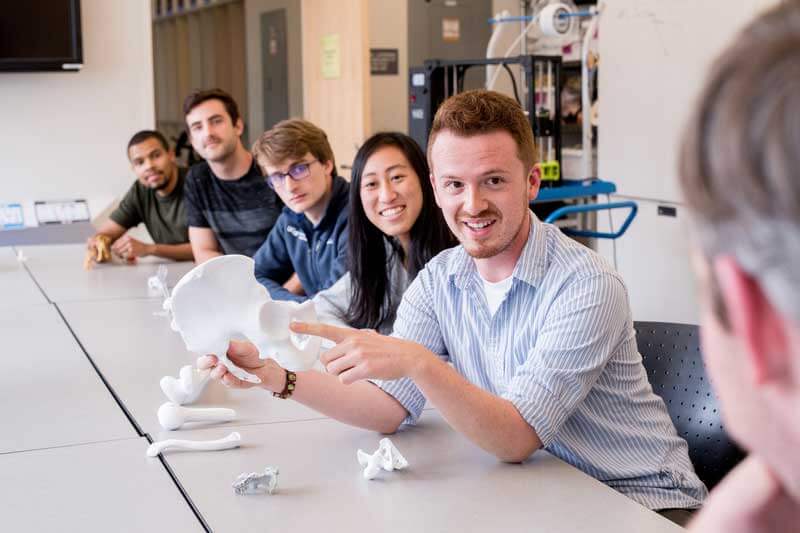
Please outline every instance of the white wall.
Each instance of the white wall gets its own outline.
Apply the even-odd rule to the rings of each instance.
[[[676,179],[676,163],[683,127],[713,60],[747,22],[777,0],[680,0],[615,0],[608,3],[600,19],[599,51],[601,59],[599,77],[601,133],[599,137],[600,172],[616,180],[621,193],[642,198],[680,202],[681,198]]]
[[[349,179],[349,169],[358,148],[371,134],[371,97],[369,73],[369,51],[368,0],[301,0],[303,95],[303,109],[305,118],[327,132],[339,171],[343,178]],[[323,40],[326,36],[334,43],[327,54],[323,54]]]
[[[599,30],[599,177],[616,183],[618,192],[611,200],[634,200],[639,204],[640,214],[624,237],[615,242],[598,241],[598,251],[614,260],[628,287],[634,319],[696,323],[699,315],[693,276],[689,261],[688,218],[676,180],[677,158],[684,124],[706,77],[710,63],[744,24],[777,0],[635,0],[610,0],[601,16]],[[601,214],[598,218],[599,230],[608,230],[607,216]],[[659,207],[675,208],[675,217],[659,214]],[[614,213],[615,227],[619,227],[623,213]]]
[[[93,216],[97,214],[115,197],[123,194],[133,180],[125,152],[126,143],[135,131],[155,126],[150,0],[82,0],[81,5],[84,69],[77,73],[0,73],[0,115],[4,121],[0,133],[0,203],[75,198],[88,198]]]
[[[398,75],[370,75],[371,105],[371,132],[386,131],[408,132],[408,9],[407,2],[396,0],[369,0],[368,4],[369,48],[391,48],[398,49]]]

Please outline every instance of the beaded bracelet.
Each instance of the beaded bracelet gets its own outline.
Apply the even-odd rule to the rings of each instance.
[[[286,374],[286,379],[284,389],[280,392],[272,392],[273,396],[282,399],[286,399],[291,396],[295,389],[297,376],[295,372],[292,372],[288,370],[285,370]]]

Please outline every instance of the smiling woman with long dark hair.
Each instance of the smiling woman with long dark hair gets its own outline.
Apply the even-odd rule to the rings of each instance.
[[[407,287],[429,260],[443,250],[457,244],[436,205],[425,155],[413,139],[401,133],[385,132],[373,135],[362,146],[354,158],[350,194],[348,273],[333,286],[314,297],[318,313],[323,321],[344,323],[352,327],[373,329],[383,332],[391,331],[398,305]]]

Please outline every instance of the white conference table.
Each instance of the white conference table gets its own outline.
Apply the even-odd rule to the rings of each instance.
[[[134,437],[137,433],[95,371],[53,306],[49,304],[0,310],[0,335],[3,351],[0,378],[0,418],[4,427],[0,433],[0,453]]]
[[[47,304],[48,302],[22,263],[18,261],[14,247],[0,247],[0,309],[17,308],[28,305],[34,305]]]
[[[187,352],[179,335],[171,330],[168,317],[153,314],[161,310],[161,297],[146,295],[146,281],[157,265],[144,263],[134,267],[103,265],[88,274],[81,269],[82,246],[26,246],[30,271],[49,296],[137,426],[154,439],[183,438],[202,440],[220,438],[235,430],[241,433],[245,443],[238,449],[219,452],[164,452],[164,458],[175,478],[173,484],[134,476],[133,490],[115,487],[114,476],[128,479],[127,471],[161,466],[159,459],[145,459],[143,439],[129,439],[135,432],[92,370],[75,378],[74,358],[64,356],[65,345],[90,365],[64,327],[48,326],[45,318],[7,316],[0,326],[0,332],[21,330],[22,335],[7,347],[28,357],[15,359],[14,379],[0,377],[0,412],[10,428],[23,427],[24,415],[38,421],[57,408],[57,417],[50,424],[35,428],[30,439],[12,443],[17,450],[56,446],[71,440],[77,445],[31,452],[30,457],[44,458],[76,486],[101,486],[105,496],[94,498],[114,512],[85,515],[72,498],[82,499],[80,489],[63,498],[55,491],[29,489],[22,481],[29,451],[0,455],[18,476],[2,480],[0,499],[22,487],[52,513],[38,529],[50,530],[48,518],[77,512],[74,522],[80,530],[120,529],[109,515],[124,521],[123,528],[180,531],[189,506],[178,489],[179,484],[205,523],[214,531],[362,531],[463,531],[677,532],[681,528],[543,451],[521,465],[503,464],[448,427],[435,410],[425,411],[420,425],[390,437],[412,465],[406,472],[382,473],[379,480],[364,481],[355,450],[375,451],[381,436],[336,422],[294,402],[273,399],[264,391],[232,391],[213,381],[196,405],[234,407],[239,415],[235,422],[166,432],[159,427],[155,411],[166,400],[158,384],[163,375],[177,375],[180,366],[194,363],[195,356]],[[262,470],[267,464],[280,468],[279,492],[274,495],[236,496],[230,485],[239,473]],[[145,510],[151,495],[143,496],[144,508],[133,513],[119,509],[132,495],[150,491],[167,504],[167,513],[178,512],[177,525]],[[108,451],[112,444],[132,440],[140,444],[128,455]],[[190,262],[170,265],[170,286],[191,267]],[[37,334],[35,355],[22,342]],[[55,371],[43,381],[38,362]],[[85,434],[94,429],[100,433],[91,440],[107,442],[88,444]],[[113,440],[116,424],[128,440]],[[23,414],[6,406],[19,404],[22,397]],[[124,496],[107,503],[116,489]],[[201,525],[192,514],[187,527]],[[76,464],[89,472],[71,474]],[[56,308],[42,305],[57,319]]]
[[[171,329],[169,317],[153,315],[162,309],[159,300],[107,300],[63,303],[58,305],[77,337],[100,371],[143,431],[157,440],[170,437],[172,432],[162,430],[156,414],[160,405],[168,400],[158,384],[164,375],[177,377],[180,367],[196,363],[196,355],[187,351],[179,334]],[[188,407],[227,407],[237,410],[237,424],[253,424],[324,418],[320,414],[296,402],[276,399],[263,389],[243,390],[230,389],[212,379],[198,401]]]
[[[372,454],[382,435],[350,427],[331,419],[274,424],[181,431],[178,438],[201,440],[221,438],[236,429],[243,437],[241,448],[216,452],[163,451],[163,455],[186,492],[213,531],[314,531],[337,532],[366,531],[406,532],[471,531],[557,531],[607,533],[679,532],[680,527],[545,452],[539,452],[523,464],[503,464],[448,427],[437,411],[425,411],[418,426],[403,430],[390,438],[411,465],[405,471],[381,472],[377,480],[365,480],[356,458],[357,448]],[[237,496],[230,485],[240,473],[262,471],[267,465],[279,468],[278,492],[272,494]]]
[[[168,270],[167,282],[171,289],[181,277],[195,266],[193,262],[175,262],[149,257],[139,259],[136,265],[121,264],[117,258],[114,263],[97,264],[90,272],[83,269],[83,262],[86,250],[85,244],[52,244],[16,247],[28,257],[25,265],[51,302],[134,299],[152,298],[161,299],[162,295],[148,288],[148,278],[156,274],[159,265],[164,264]]]
[[[0,513],[3,531],[15,532],[28,531],[121,532],[164,531],[172,533],[205,531],[203,527],[159,460],[146,457],[147,439],[137,438],[0,455]]]

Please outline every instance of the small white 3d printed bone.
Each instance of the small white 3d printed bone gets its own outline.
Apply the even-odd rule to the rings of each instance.
[[[399,451],[389,438],[384,438],[380,440],[378,450],[370,455],[360,449],[357,452],[357,458],[359,463],[364,469],[363,476],[367,479],[373,479],[377,476],[381,469],[388,471],[401,470],[408,466],[408,462]]]
[[[193,441],[187,440],[169,439],[152,443],[146,450],[147,457],[154,457],[166,449],[172,449],[198,451],[213,451],[230,449],[239,447],[241,443],[241,435],[237,432],[233,432],[224,438],[215,440],[205,441]]]
[[[357,453],[359,464],[364,468],[363,475],[365,479],[370,480],[375,478],[380,473],[382,460],[377,451],[372,456],[359,449]]]
[[[234,410],[226,408],[188,408],[169,402],[165,402],[158,410],[157,414],[159,422],[164,429],[170,430],[174,430],[178,429],[188,422],[227,422],[235,419],[236,413]]]
[[[278,476],[279,472],[277,468],[267,466],[263,473],[253,472],[240,474],[232,485],[236,494],[241,495],[260,494],[264,493],[273,494],[277,486]]]
[[[165,298],[169,298],[169,291],[167,285],[168,268],[163,264],[158,266],[157,270],[155,275],[149,277],[147,281],[148,289],[151,293],[161,296]]]
[[[297,335],[289,331],[289,324],[295,320],[308,322],[317,320],[313,300],[300,304],[288,301],[273,301],[264,287],[257,282],[254,275],[254,261],[249,257],[238,255],[224,255],[212,259],[194,268],[177,283],[166,306],[173,312],[172,328],[180,333],[188,350],[200,355],[215,354],[231,373],[240,379],[253,383],[260,383],[260,379],[233,364],[225,355],[231,339],[245,337],[257,346],[261,359],[273,358],[283,367],[292,371],[306,370],[312,367],[319,354],[321,338]]]
[[[169,400],[177,404],[181,405],[193,403],[200,396],[209,380],[210,373],[210,369],[203,370],[199,370],[190,365],[185,365],[180,370],[178,379],[169,376],[165,376],[161,379],[160,384],[162,390]]]

